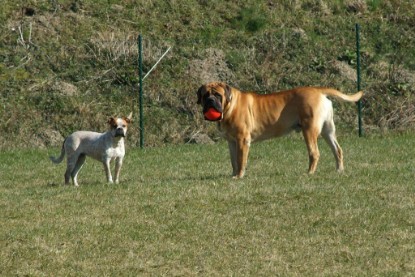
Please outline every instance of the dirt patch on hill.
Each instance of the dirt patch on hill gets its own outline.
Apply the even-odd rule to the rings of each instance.
[[[348,63],[335,60],[336,61],[333,61],[331,65],[332,67],[334,72],[335,72],[344,78],[348,79],[354,82],[358,81],[357,80],[357,77],[356,70],[349,65]]]
[[[221,49],[210,48],[205,50],[202,54],[202,58],[193,60],[189,64],[189,68],[188,73],[196,82],[201,83],[206,83],[216,81],[222,81],[226,82],[232,80],[233,74],[229,68],[226,62],[225,54]]]

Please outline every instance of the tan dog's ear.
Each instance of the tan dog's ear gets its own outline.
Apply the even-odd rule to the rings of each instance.
[[[228,102],[230,102],[232,98],[231,88],[230,86],[226,84],[222,84],[223,87],[225,92],[225,96]]]
[[[202,95],[202,91],[204,86],[203,85],[198,89],[197,93],[198,101],[197,99],[197,104],[201,104]]]

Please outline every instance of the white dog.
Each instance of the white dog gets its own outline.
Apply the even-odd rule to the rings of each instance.
[[[132,113],[127,117],[117,118],[111,118],[107,121],[110,126],[110,130],[104,133],[100,133],[88,131],[78,131],[73,133],[64,140],[61,151],[60,157],[56,158],[51,156],[50,158],[54,164],[61,163],[66,153],[67,157],[67,168],[65,174],[65,184],[68,184],[71,176],[74,185],[78,187],[77,176],[86,159],[87,155],[103,163],[108,183],[113,183],[110,167],[111,160],[115,159],[115,183],[119,183],[119,179],[120,171],[125,153],[124,138],[126,135],[128,125],[131,121]]]

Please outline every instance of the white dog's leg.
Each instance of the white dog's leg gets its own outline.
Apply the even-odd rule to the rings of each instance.
[[[75,155],[68,155],[67,158],[67,167],[64,177],[65,175],[65,185],[68,185],[72,176],[72,173],[76,165],[76,164],[78,157]],[[75,182],[74,185],[76,185]]]
[[[107,179],[108,184],[109,183],[113,183],[113,181],[110,168],[110,163],[111,159],[107,158],[103,163]]]
[[[78,158],[78,159],[74,168],[71,174],[72,180],[75,186],[78,186],[77,178],[78,174],[84,163],[86,159],[86,155],[85,154],[81,154]]]
[[[68,163],[66,171],[64,175],[65,183],[65,185],[68,185],[70,181],[71,175],[71,168],[69,168],[69,164]]]
[[[115,183],[118,184],[119,182],[120,171],[122,166],[123,161],[123,157],[117,157],[115,160]]]

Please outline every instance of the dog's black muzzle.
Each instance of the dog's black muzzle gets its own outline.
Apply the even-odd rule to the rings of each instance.
[[[220,99],[219,99],[215,97],[209,97],[204,101],[203,113],[207,112],[210,108],[214,108],[216,111],[221,113],[223,112],[221,103]]]
[[[115,132],[115,137],[125,137],[125,133],[123,128],[117,128]]]

